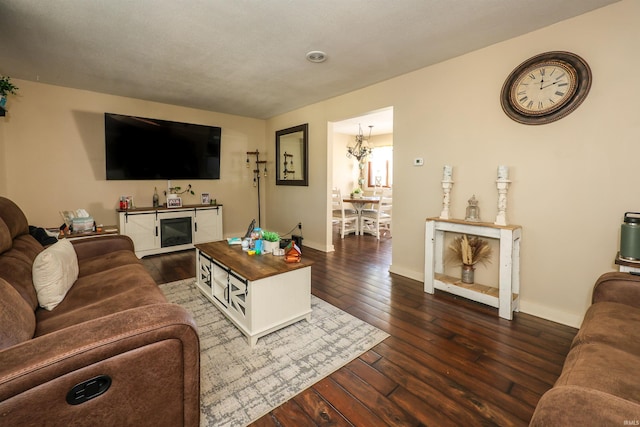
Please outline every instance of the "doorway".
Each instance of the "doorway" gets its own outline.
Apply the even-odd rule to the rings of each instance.
[[[330,179],[330,190],[337,188],[343,196],[348,196],[357,188],[361,190],[365,196],[380,195],[384,189],[387,196],[391,196],[393,185],[393,107],[389,107],[342,120],[329,123],[329,130],[332,140],[328,175]],[[336,235],[335,229],[332,224],[331,230],[332,242]],[[345,204],[345,208],[353,207]],[[362,152],[364,148],[364,157]]]

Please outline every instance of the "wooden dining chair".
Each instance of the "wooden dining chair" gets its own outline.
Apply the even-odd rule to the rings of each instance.
[[[358,235],[359,229],[359,214],[353,209],[345,209],[340,190],[335,187],[332,191],[332,225],[337,223],[340,227],[340,234],[342,239],[347,234],[354,232]]]
[[[391,237],[392,217],[392,198],[382,195],[379,204],[371,211],[363,211],[361,217],[361,234],[367,233],[376,236],[379,241],[382,232],[388,232]]]

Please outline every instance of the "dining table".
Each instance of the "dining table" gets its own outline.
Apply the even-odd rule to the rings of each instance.
[[[362,213],[365,206],[369,204],[376,205],[380,203],[380,196],[363,196],[361,197],[347,197],[343,198],[343,203],[349,203],[352,205],[358,216],[358,230],[357,235],[363,235],[362,226]]]

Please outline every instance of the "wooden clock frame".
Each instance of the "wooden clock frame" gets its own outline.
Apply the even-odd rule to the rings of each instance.
[[[516,67],[509,75],[503,85],[500,97],[502,109],[508,117],[517,122],[530,125],[537,125],[550,123],[558,120],[573,112],[585,99],[590,89],[592,81],[591,69],[585,60],[573,53],[561,51],[553,51],[540,54],[528,59]],[[558,65],[568,68],[572,71],[573,85],[573,92],[566,101],[562,103],[556,108],[542,113],[526,112],[517,107],[517,100],[515,96],[516,85],[521,76],[543,64]]]

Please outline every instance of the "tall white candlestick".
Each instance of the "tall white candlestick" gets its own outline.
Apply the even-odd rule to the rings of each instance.
[[[452,166],[448,165],[445,165],[443,169],[443,181],[451,181],[452,177]]]
[[[499,167],[498,165],[498,180],[507,180],[508,178],[508,167],[504,165],[500,165]]]

